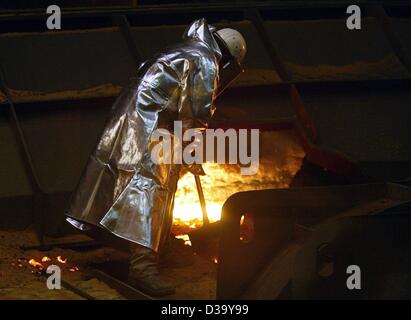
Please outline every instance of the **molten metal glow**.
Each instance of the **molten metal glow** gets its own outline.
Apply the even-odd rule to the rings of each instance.
[[[39,262],[34,259],[30,259],[29,262],[29,264],[41,270],[45,268],[44,267],[43,264]]]
[[[44,262],[50,262],[51,260],[51,258],[47,256],[43,256],[45,257],[42,257],[41,261]]]
[[[184,235],[177,235],[176,237],[177,239],[181,239],[184,240],[184,244],[190,246],[192,246],[189,236],[186,234],[182,234]]]
[[[202,212],[196,187],[194,176],[190,173],[187,173],[181,177],[178,183],[178,189],[176,193],[173,216],[175,225],[184,226],[190,229],[194,229],[200,227],[202,224]],[[212,183],[211,178],[207,176],[200,176],[201,181],[206,200],[206,206],[208,217],[210,222],[214,222],[219,220],[221,215],[221,208],[224,202],[216,198],[211,200],[210,198]],[[202,165],[207,174],[213,168],[217,168],[218,164],[206,163]],[[221,170],[219,174],[225,174]],[[211,174],[215,174],[214,170]]]
[[[65,259],[64,260],[61,256],[57,256],[57,261],[60,263],[65,264],[67,262],[67,258]]]
[[[219,220],[221,216],[221,210],[224,203],[232,194],[242,191],[282,188],[288,188],[295,174],[297,173],[301,166],[304,153],[299,145],[298,141],[292,132],[284,131],[277,132],[262,132],[260,136],[261,143],[259,169],[255,175],[246,176],[241,174],[239,165],[208,163],[202,165],[206,175],[200,177],[205,198],[207,211],[211,223]],[[202,226],[202,213],[194,177],[191,173],[187,172],[181,177],[178,183],[178,188],[175,197],[173,216],[173,230],[174,234],[181,235],[186,233],[195,228]]]

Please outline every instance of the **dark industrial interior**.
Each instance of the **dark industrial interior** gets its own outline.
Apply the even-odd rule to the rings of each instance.
[[[127,284],[127,245],[119,238],[110,245],[79,232],[66,222],[64,214],[90,155],[103,129],[110,109],[121,90],[135,75],[140,64],[163,48],[179,42],[187,24],[204,17],[212,26],[235,28],[245,36],[248,51],[243,65],[244,71],[216,101],[217,109],[209,128],[260,129],[260,168],[255,176],[240,176],[235,165],[204,164],[205,176],[201,177],[210,220],[208,227],[204,229],[194,176],[181,175],[175,200],[172,233],[194,249],[194,264],[190,266],[167,266],[162,269],[178,291],[168,299],[411,299],[411,78],[411,1],[361,1],[361,30],[348,30],[346,25],[348,1],[167,1],[131,0],[115,1],[91,0],[87,1],[54,1],[62,10],[62,30],[48,30],[45,23],[49,1],[12,1],[0,5],[0,188],[0,299],[60,300],[155,299]],[[45,270],[50,263],[62,267],[62,290],[47,290]],[[348,265],[361,266],[362,290],[348,290],[346,284]]]

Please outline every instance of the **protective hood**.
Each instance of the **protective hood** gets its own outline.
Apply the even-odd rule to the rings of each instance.
[[[220,49],[212,33],[217,29],[212,26],[207,24],[206,20],[203,18],[195,21],[190,25],[188,26],[183,35],[183,40],[190,40],[199,41],[205,44],[215,55],[218,62],[221,58],[222,54]]]
[[[208,26],[205,19],[194,21],[188,28],[183,36],[184,42],[160,53],[148,61],[138,70],[137,77],[122,90],[114,105],[105,128],[74,193],[67,215],[71,224],[83,230],[83,225],[104,228],[119,237],[157,251],[169,237],[172,220],[173,203],[181,164],[154,163],[151,153],[155,143],[150,140],[156,129],[170,129],[175,120],[181,120],[184,128],[206,128],[215,110],[214,100],[220,85],[219,64],[222,53],[213,34],[213,27]]]

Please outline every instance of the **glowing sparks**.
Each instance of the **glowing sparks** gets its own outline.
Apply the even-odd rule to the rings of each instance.
[[[74,266],[70,268],[69,269],[70,272],[74,272],[79,271],[79,268],[76,266]]]
[[[214,264],[218,264],[218,258],[216,257],[215,256],[212,260]]]
[[[57,258],[56,258],[59,263],[65,264],[67,262],[67,258],[65,259],[64,260],[61,256],[57,256]]]
[[[241,216],[240,225],[240,241],[244,242],[248,242],[252,241],[254,234],[254,222],[252,214],[246,213],[245,214]]]
[[[44,269],[44,268],[43,264],[39,262],[34,259],[31,259],[27,262],[31,265],[35,267],[40,270]]]
[[[47,256],[43,256],[41,259],[41,263],[35,259],[30,259],[28,262],[30,265],[41,271],[50,265],[53,259]],[[64,258],[60,255],[56,257],[56,261],[62,264],[66,264],[68,260],[67,258]],[[71,272],[76,272],[80,270],[78,266],[67,266],[67,269]],[[32,274],[35,271],[31,271]],[[38,272],[36,273],[40,273],[42,272]]]

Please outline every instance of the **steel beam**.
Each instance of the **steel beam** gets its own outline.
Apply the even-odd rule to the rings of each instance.
[[[124,15],[120,15],[122,16],[114,16],[112,17],[113,21],[118,28],[119,28],[122,35],[126,43],[130,53],[136,66],[136,70],[139,67],[142,61],[142,55],[136,44],[133,39],[130,26],[126,16]]]
[[[258,9],[252,9],[245,12],[252,22],[257,31],[270,58],[275,70],[280,77],[282,81],[290,83],[289,90],[290,99],[296,111],[297,118],[300,124],[307,132],[308,137],[313,141],[315,141],[317,137],[317,132],[313,121],[305,110],[304,104],[300,94],[296,86],[292,83],[293,81],[291,73],[287,69],[285,64],[282,60],[275,46],[270,39],[265,23]]]
[[[194,12],[206,12],[239,11],[247,9],[272,10],[299,9],[328,8],[340,8],[352,5],[352,1],[317,1],[313,2],[303,1],[278,1],[240,2],[233,5],[232,3],[194,4],[151,5],[129,6],[111,6],[94,8],[84,7],[80,7],[64,8],[63,13],[65,17],[104,16],[122,15],[163,14],[189,13]],[[4,10],[0,15],[0,21],[5,20],[32,19],[43,19],[47,17],[46,11],[42,9],[37,9],[33,10]],[[398,7],[411,6],[411,1],[373,1],[359,0],[354,4],[361,5],[378,5],[394,7]]]
[[[399,60],[409,73],[411,73],[411,57],[407,53],[403,46],[402,42],[396,34],[391,19],[387,14],[383,6],[379,5],[372,5],[367,7],[368,11],[376,18],[384,32],[387,39],[390,44],[393,51]]]
[[[102,281],[117,291],[126,298],[130,300],[153,300],[153,298],[147,295],[139,290],[120,280],[98,269],[94,269],[92,272],[93,276]]]

